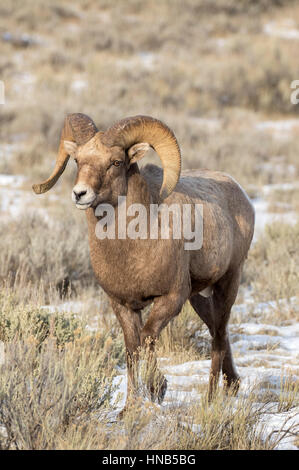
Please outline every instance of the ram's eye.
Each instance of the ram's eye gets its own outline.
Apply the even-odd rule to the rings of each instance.
[[[77,159],[75,158],[74,160],[76,164],[78,163]]]
[[[113,162],[113,165],[117,167],[119,167],[122,163],[122,161],[117,160]]]

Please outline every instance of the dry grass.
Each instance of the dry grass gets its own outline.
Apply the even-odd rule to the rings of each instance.
[[[139,394],[122,422],[111,420],[112,407],[110,401],[114,388],[112,381],[118,366],[125,367],[124,348],[120,330],[115,326],[107,325],[94,333],[86,328],[86,321],[74,314],[54,314],[22,304],[7,289],[0,295],[0,321],[1,339],[5,346],[5,362],[1,366],[0,395],[0,421],[2,425],[0,436],[0,447],[14,449],[187,449],[198,450],[272,449],[278,444],[281,436],[277,433],[268,439],[262,422],[266,422],[269,410],[273,411],[274,403],[280,413],[298,408],[298,384],[291,375],[283,374],[281,386],[274,398],[270,393],[263,392],[263,400],[260,396],[258,405],[255,388],[236,399],[220,390],[210,406],[207,402],[207,387],[200,388],[201,398],[190,402],[186,401],[178,408],[174,406],[162,409],[149,402],[145,385],[152,373],[158,379],[158,374],[149,367],[145,367],[148,357],[146,352],[141,352],[141,365],[138,371],[140,386]],[[177,328],[187,328],[193,321],[186,305],[179,324],[172,326],[173,337],[166,331],[162,337],[158,352],[174,360],[186,360],[181,348],[182,335],[176,336]],[[295,433],[294,426],[290,426],[289,434]],[[192,359],[199,358],[194,349]],[[189,347],[186,340],[184,348]]]
[[[272,440],[265,438],[263,425],[259,425],[260,419],[267,416],[268,403],[264,403],[257,407],[253,400],[253,394],[237,403],[232,397],[223,396],[223,393],[219,393],[212,406],[208,405],[206,396],[198,403],[187,404],[180,409],[174,409],[162,412],[149,402],[145,403],[137,400],[135,406],[128,411],[122,424],[117,423],[109,426],[108,429],[105,425],[101,427],[100,442],[105,444],[106,449],[116,449],[121,450],[125,449],[137,450],[144,449],[159,450],[163,449],[176,450],[272,450],[278,443],[280,438],[274,435]]]
[[[59,213],[56,213],[55,221],[48,223],[42,215],[23,216],[17,219],[0,223],[0,280],[7,285],[13,286],[23,300],[32,298],[34,293],[39,293],[41,303],[47,303],[56,298],[69,296],[76,293],[76,289],[82,289],[95,285],[94,277],[89,260],[89,252],[85,226],[81,225],[79,220],[71,213],[59,217]],[[96,287],[94,289],[96,296]]]
[[[204,333],[207,329],[194,311],[188,301],[184,306],[179,316],[169,323],[166,328],[162,331],[157,347],[157,352],[160,357],[168,357],[168,362],[183,362],[202,359],[210,357],[210,343],[206,338]]]
[[[283,412],[288,411],[294,409],[298,409],[299,405],[299,382],[298,378],[293,375],[291,371],[286,371],[282,374],[281,378],[278,411]]]
[[[268,198],[269,200],[269,210],[273,212],[277,211],[282,213],[286,210],[296,211],[298,214],[299,210],[299,188],[294,188],[287,191],[283,190],[276,190],[271,193]]]
[[[299,279],[298,266],[298,252],[297,247],[299,232],[299,223],[293,226],[279,223],[275,223],[267,226],[265,232],[251,249],[249,253],[248,263],[245,266],[245,281],[252,286],[254,298],[260,301],[264,301],[284,299],[289,299],[298,294],[298,283]],[[279,310],[279,301],[276,308]]]
[[[2,141],[23,141],[24,147],[17,150],[14,158],[7,158],[0,162],[0,171],[27,174],[31,179],[44,177],[55,154],[61,126],[66,112],[81,111],[91,115],[102,130],[124,116],[141,113],[153,115],[164,120],[175,130],[183,151],[185,167],[207,167],[228,171],[247,187],[251,183],[269,183],[273,179],[279,182],[281,175],[270,175],[259,168],[260,164],[283,155],[285,165],[297,165],[298,145],[296,139],[280,141],[255,129],[256,116],[253,111],[258,111],[261,120],[271,113],[275,117],[282,113],[296,114],[299,108],[290,104],[290,84],[298,75],[295,44],[263,35],[263,25],[280,10],[281,2],[240,2],[240,6],[230,1],[208,0],[183,2],[165,0],[158,2],[147,0],[140,9],[139,1],[131,0],[127,2],[80,2],[7,2],[1,8],[0,31],[7,39],[0,43],[2,54],[1,77],[6,85],[7,105],[2,109],[0,135]],[[211,118],[217,127],[208,127],[197,118]],[[28,34],[32,41],[23,45],[15,39]],[[299,21],[299,9],[294,7],[291,16]],[[284,175],[286,181],[297,175]],[[223,46],[216,43],[223,39]]]
[[[5,340],[5,363],[1,367],[0,396],[1,407],[0,418],[2,425],[0,447],[14,449],[196,449],[272,449],[279,438],[269,441],[263,437],[263,428],[259,424],[261,417],[265,415],[267,408],[265,403],[257,407],[253,395],[245,396],[237,401],[232,397],[219,392],[212,405],[208,406],[206,393],[200,402],[187,403],[180,409],[161,410],[143,399],[137,399],[126,415],[122,422],[111,423],[108,416],[109,398],[113,390],[112,381],[119,358],[111,339],[105,333],[89,334],[79,327],[71,337],[65,327],[64,342],[59,341],[55,329],[47,335],[43,335],[42,341],[38,330],[24,328]],[[291,406],[289,393],[286,400],[281,394],[279,407]],[[29,313],[24,308],[18,310],[15,316],[20,318]],[[141,374],[144,383],[145,377]]]
[[[0,309],[1,339],[4,343],[5,359],[1,366],[0,393],[0,420],[2,427],[0,439],[0,448],[19,449],[50,449],[62,447],[68,435],[76,430],[75,438],[79,444],[79,434],[93,422],[93,416],[104,419],[113,388],[112,382],[117,364],[123,363],[123,348],[118,348],[118,339],[110,332],[89,333],[83,322],[72,315],[51,315],[44,311],[16,304],[12,296],[8,299],[7,292],[1,292]]]

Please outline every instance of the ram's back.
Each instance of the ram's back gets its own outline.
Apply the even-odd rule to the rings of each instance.
[[[192,199],[193,202],[197,202],[216,204],[229,211],[238,212],[245,209],[253,213],[253,207],[247,195],[240,185],[230,176],[226,173],[204,169],[198,169],[194,170],[185,170],[181,172],[180,178],[173,192],[164,203],[173,203],[174,199]],[[140,169],[141,174],[146,180],[150,188],[154,200],[158,200],[158,197],[163,177],[163,170],[155,165],[149,164]]]
[[[235,258],[238,263],[238,259],[245,258],[253,236],[254,226],[254,209],[247,195],[240,185],[230,176],[222,172],[203,169],[189,170],[182,171],[180,179],[173,193],[163,202],[169,204],[203,204],[204,244],[204,251],[213,251],[221,246],[226,251],[231,251],[230,259]],[[146,180],[150,188],[154,201],[158,200],[159,191],[162,183],[163,175],[163,170],[155,165],[147,165],[141,169],[141,173]]]

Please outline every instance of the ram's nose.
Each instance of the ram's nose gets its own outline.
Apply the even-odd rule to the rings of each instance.
[[[86,195],[87,191],[85,190],[77,190],[73,189],[73,194],[76,202],[78,202],[82,196]]]
[[[79,209],[86,209],[92,205],[96,198],[96,195],[93,189],[89,186],[81,183],[74,186],[72,192],[72,201],[77,205],[75,206]]]

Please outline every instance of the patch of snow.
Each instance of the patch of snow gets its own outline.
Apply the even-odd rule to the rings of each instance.
[[[171,403],[171,407],[182,407],[182,405],[190,404],[194,403],[194,399],[195,400],[199,401],[201,396],[196,390],[188,391],[176,390],[172,390],[171,387],[171,381],[168,385],[168,388],[166,393],[164,399],[166,405]],[[168,376],[165,377],[170,381],[171,378]],[[163,408],[163,403],[162,406]]]
[[[168,381],[171,385],[172,389],[181,386],[185,386],[188,382],[188,386],[193,385],[198,385],[202,379],[202,378],[203,377],[198,374],[192,374],[192,376],[188,375],[170,375],[166,374],[165,376]]]
[[[295,26],[295,22],[291,19],[285,19],[278,22],[270,22],[264,25],[263,31],[265,34],[270,36],[288,40],[299,40],[299,30],[294,27]]]
[[[27,178],[23,175],[14,175],[0,174],[0,186],[12,186],[13,188],[17,188],[23,185]]]
[[[235,348],[238,348],[240,352],[244,354],[249,349],[255,349],[253,350],[262,349],[267,349],[277,345],[279,342],[276,337],[265,335],[250,335],[250,336],[243,334],[240,335],[236,334],[231,336],[231,341]]]
[[[35,196],[31,191],[29,191],[18,189],[12,189],[4,186],[0,188],[0,209],[2,220],[4,216],[9,219],[13,218],[17,218],[25,214],[33,213],[38,214],[42,216],[46,222],[51,223],[51,220],[46,209],[42,208],[39,208],[35,206],[36,201]]]
[[[18,142],[13,142],[15,143],[9,143],[3,144],[5,143],[0,143],[0,160],[5,160],[3,161],[10,159],[17,151],[21,150],[23,146],[22,143]]]
[[[283,156],[279,156],[281,157],[277,157],[271,158],[271,161],[266,162],[262,162],[258,165],[258,169],[259,169],[264,173],[271,175],[275,174],[286,177],[293,177],[297,174],[297,169],[295,165],[291,164],[286,164]]]
[[[88,81],[83,79],[77,78],[79,79],[75,79],[71,82],[71,86],[70,84],[72,90],[77,93],[81,93],[84,90],[88,88]]]
[[[193,117],[192,120],[195,124],[197,124],[200,128],[210,132],[218,130],[221,126],[221,120],[216,118],[207,118]]]
[[[125,69],[132,69],[138,64],[139,67],[142,66],[146,69],[151,70],[149,69],[153,69],[156,65],[158,57],[157,54],[152,53],[150,52],[142,51],[137,54],[129,57],[123,58],[118,58],[117,62],[119,66]]]
[[[34,75],[30,72],[24,71],[24,72],[16,74],[14,77],[13,81],[12,92],[16,94],[22,95],[22,100],[31,99],[33,93],[35,88],[36,80],[37,80],[35,75]]]
[[[204,372],[209,371],[210,364],[210,360],[205,360],[203,361],[192,361],[181,364],[169,366],[163,366],[163,370],[165,370],[168,374],[173,376],[182,375],[186,376],[187,375],[194,375],[199,373],[200,372]]]
[[[299,189],[299,181],[294,181],[296,182],[288,183],[281,183],[264,185],[262,188],[262,191],[265,196],[267,196],[273,192],[274,191],[290,191],[294,190]]]
[[[299,312],[299,301],[298,297],[294,296],[289,299],[278,299],[277,301],[273,301],[255,303],[252,297],[248,296],[246,303],[240,304],[235,304],[232,308],[232,315],[238,319],[243,322],[247,320],[249,313],[251,318],[259,318],[259,323],[260,325],[260,320],[265,314],[270,313],[274,310],[287,311],[291,308],[296,312]],[[269,330],[269,325],[266,326]]]
[[[156,58],[157,58],[156,54],[149,52],[141,51],[143,52],[138,53],[138,56],[140,59],[145,68],[151,69],[155,64]]]
[[[127,376],[128,375],[125,374],[114,377],[112,384],[112,387],[116,387],[116,388],[110,402],[112,406],[117,406],[118,411],[120,411],[124,407],[126,399],[127,391]]]
[[[256,124],[255,126],[258,131],[265,132],[270,132],[275,138],[282,139],[288,139],[293,131],[299,131],[299,119],[285,119],[281,120],[274,120],[262,121]]]
[[[14,218],[19,216],[23,214],[28,210],[28,206],[32,205],[33,199],[33,195],[26,191],[18,189],[4,188],[0,187],[0,210],[1,212],[10,216]]]
[[[282,436],[286,433],[284,431],[292,425],[297,427],[298,432],[298,413],[290,412],[279,413],[271,413],[267,414],[267,417],[263,417],[261,421],[260,425],[264,439],[268,439],[268,436],[272,435],[272,441],[276,436],[278,434]],[[299,450],[293,443],[295,437],[286,434],[275,449],[276,450]]]
[[[84,303],[81,301],[69,301],[56,305],[42,306],[41,309],[46,310],[50,313],[52,314],[57,312],[60,313],[72,313],[76,314],[81,313],[84,308]]]
[[[39,36],[37,35],[30,35],[26,33],[22,33],[18,34],[12,33],[9,31],[5,31],[7,32],[2,33],[1,37],[4,42],[8,42],[18,47],[23,47],[25,48],[31,46],[42,45],[46,44],[45,40]]]
[[[220,49],[222,49],[227,46],[230,41],[228,38],[217,38],[213,40],[213,42],[216,46],[217,47]]]
[[[80,301],[69,301],[55,305],[47,305],[40,307],[45,310],[52,314],[57,312],[60,313],[70,313],[79,314],[85,311],[90,306],[90,302],[87,306],[86,302]],[[100,308],[101,304],[99,301],[93,300],[92,304],[95,309]],[[90,326],[89,325],[88,329],[93,330],[94,328]]]
[[[270,212],[268,209],[268,202],[261,198],[256,198],[251,200],[253,204],[255,211],[255,225],[254,236],[253,241],[255,242],[261,233],[263,233],[265,226],[274,222],[279,222],[293,225],[297,224],[298,216],[297,212],[293,211],[278,212]],[[279,186],[282,187],[282,185]]]

